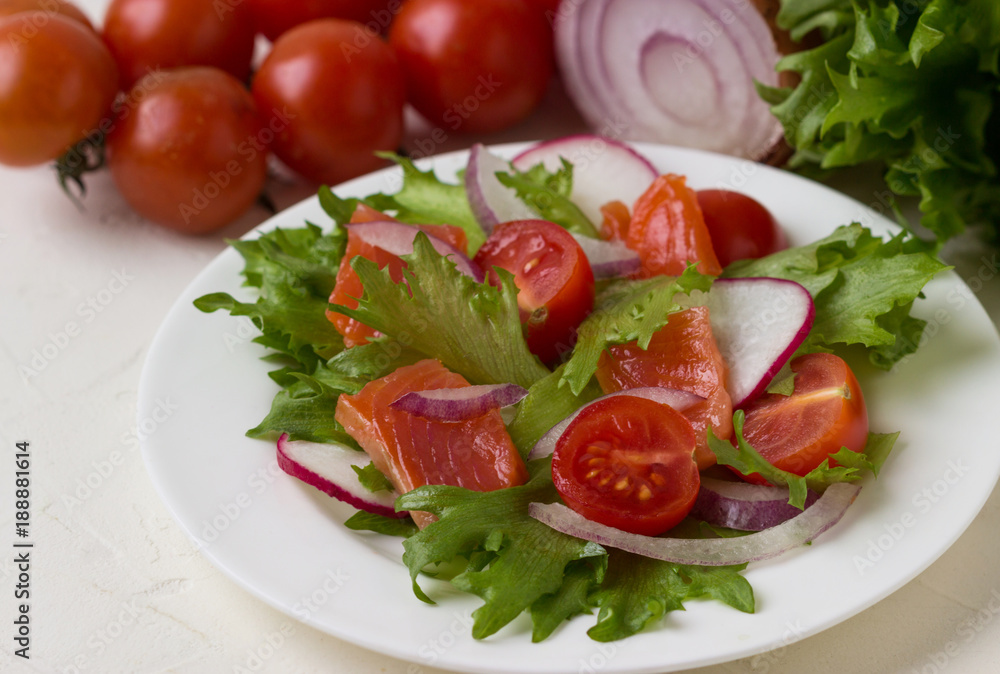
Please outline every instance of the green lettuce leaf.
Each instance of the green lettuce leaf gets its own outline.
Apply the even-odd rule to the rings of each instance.
[[[376,468],[373,462],[368,462],[370,463],[362,468],[352,465],[351,467],[357,475],[360,483],[370,492],[389,491],[395,489],[386,476]]]
[[[554,372],[539,380],[529,388],[528,394],[519,404],[514,418],[508,426],[509,435],[523,457],[526,457],[532,448],[545,433],[559,422],[584,405],[600,396],[602,392],[596,382],[592,382],[578,394],[574,394],[569,387],[561,385],[565,369],[564,364]]]
[[[699,273],[692,265],[679,277],[664,276],[641,280],[616,280],[606,287],[596,297],[594,310],[578,328],[578,338],[571,357],[565,366],[562,378],[568,385],[573,394],[579,395],[587,385],[596,370],[601,353],[610,345],[638,341],[640,347],[645,349],[655,332],[665,326],[670,314],[684,308],[673,299],[677,293],[685,294],[695,290],[709,290],[712,278]]]
[[[474,281],[457,270],[454,263],[434,250],[424,233],[416,236],[413,255],[403,256],[408,265],[404,271],[405,283],[395,284],[386,270],[379,270],[374,262],[358,257],[351,263],[364,285],[364,294],[355,310],[333,304],[337,311],[354,318],[428,357],[439,359],[448,368],[463,375],[473,384],[515,383],[527,387],[550,373],[529,351],[523,337],[512,275],[500,272],[502,289]]]
[[[789,503],[798,508],[804,508],[808,489],[821,492],[831,484],[839,482],[851,482],[861,479],[866,471],[877,475],[900,434],[869,434],[865,452],[860,454],[843,447],[830,457],[841,465],[832,467],[828,458],[805,476],[799,476],[777,468],[760,455],[744,438],[743,429],[745,418],[743,410],[738,410],[734,415],[734,435],[739,446],[735,447],[727,440],[719,440],[709,428],[708,433],[708,446],[716,456],[719,464],[732,467],[743,475],[758,474],[774,486],[787,486],[790,492]]]
[[[569,198],[572,191],[572,165],[563,158],[561,168],[555,173],[547,171],[541,163],[525,172],[516,171],[512,168],[513,173],[497,172],[497,179],[504,185],[515,190],[519,198],[542,218],[557,223],[571,232],[585,236],[596,238],[598,234],[594,226],[578,207]]]
[[[363,511],[359,511],[345,521],[345,526],[349,529],[357,531],[370,531],[381,534],[406,538],[417,533],[418,529],[414,522],[409,517],[403,518],[394,518]]]

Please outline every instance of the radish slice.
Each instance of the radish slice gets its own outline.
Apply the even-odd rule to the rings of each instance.
[[[288,434],[283,434],[277,442],[277,462],[283,471],[331,496],[362,510],[387,517],[400,518],[406,517],[408,512],[395,512],[394,504],[399,495],[394,491],[371,492],[361,485],[352,465],[362,469],[372,461],[367,454],[340,445],[288,440]]]
[[[593,128],[608,129],[618,137],[667,143],[756,158],[764,155],[782,133],[780,124],[756,92],[754,80],[770,86],[779,85],[775,67],[780,57],[768,25],[753,3],[728,0],[592,0],[562,4],[554,23],[557,60],[569,94]]]
[[[480,385],[457,388],[446,388],[406,393],[391,403],[390,407],[433,421],[446,422],[458,422],[482,416],[488,412],[515,404],[527,396],[528,390],[514,384],[502,384],[498,385]]]
[[[622,201],[630,207],[657,177],[659,173],[650,161],[625,144],[618,141],[596,135],[580,134],[537,144],[518,155],[512,162],[513,166],[520,171],[526,171],[539,164],[553,173],[561,168],[561,159],[566,158],[573,166],[573,183],[570,198],[591,222],[599,224],[602,220],[601,206],[613,200]]]
[[[394,221],[372,221],[363,223],[347,224],[346,228],[366,243],[384,250],[389,253],[399,256],[412,254],[414,249],[414,241],[420,230],[416,227]],[[451,258],[459,271],[480,283],[484,277],[482,270],[457,248],[433,236],[428,236],[431,245],[440,254]]]
[[[529,506],[530,516],[565,534],[610,547],[651,558],[684,565],[727,566],[771,559],[813,540],[840,520],[861,489],[857,484],[837,483],[830,486],[812,506],[795,517],[767,530],[735,538],[707,539],[680,539],[653,537],[634,534],[588,520],[560,503],[544,504],[532,502]]]
[[[789,504],[789,492],[787,488],[757,485],[741,482],[734,482],[702,477],[700,490],[695,504],[690,514],[712,525],[746,531],[761,531],[773,527],[804,512]],[[805,502],[806,509],[819,498],[815,492],[810,491]]]
[[[692,293],[691,300],[694,305],[708,306],[713,335],[728,369],[727,389],[732,399],[734,408],[743,407],[761,394],[807,336],[813,324],[815,313],[812,297],[804,287],[793,281],[770,278],[717,279],[708,293]]]
[[[525,204],[517,195],[516,191],[503,185],[496,177],[497,172],[511,173],[511,166],[509,162],[491,153],[481,144],[475,144],[471,149],[465,176],[465,185],[467,197],[474,217],[488,236],[497,224],[514,220],[537,219],[538,215]]]
[[[639,270],[641,266],[640,258],[636,252],[630,249],[620,241],[608,241],[580,235],[573,234],[574,238],[583,250],[590,264],[595,279],[609,278],[627,276]]]
[[[532,460],[545,457],[552,454],[559,438],[576,417],[589,406],[599,401],[616,396],[625,395],[644,398],[672,407],[677,411],[681,412],[698,403],[704,401],[704,398],[695,394],[668,388],[654,387],[641,387],[614,392],[603,396],[580,408],[554,426],[538,440],[528,456],[528,460]]]

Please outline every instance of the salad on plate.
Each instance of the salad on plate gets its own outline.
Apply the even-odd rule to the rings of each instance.
[[[456,182],[448,182],[398,156],[404,183],[397,193],[345,199],[324,187],[318,196],[333,225],[273,230],[232,244],[245,259],[244,282],[260,291],[254,303],[216,292],[195,301],[201,311],[223,310],[252,319],[275,367],[270,379],[280,387],[268,415],[247,435],[277,442],[277,461],[285,472],[357,508],[348,529],[404,538],[404,556],[417,598],[433,602],[420,580],[431,575],[484,600],[473,614],[473,637],[488,637],[527,611],[534,641],[546,640],[568,618],[598,612],[588,635],[598,641],[618,640],[644,630],[691,599],[711,599],[753,613],[754,593],[741,570],[809,542],[837,523],[870,475],[878,475],[899,433],[869,427],[863,389],[849,364],[863,358],[885,370],[914,351],[925,323],[910,313],[923,287],[946,266],[903,233],[883,239],[857,224],[846,224],[819,240],[792,248],[764,205],[733,191],[692,189],[681,175],[659,173],[630,147],[603,138],[577,136],[535,145],[508,162],[477,145]]]

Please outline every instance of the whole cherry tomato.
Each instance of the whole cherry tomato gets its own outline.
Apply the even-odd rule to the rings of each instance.
[[[428,120],[453,131],[483,133],[504,129],[523,119],[536,108],[546,91],[552,72],[552,31],[542,12],[526,0],[408,0],[390,28],[389,38],[399,57],[405,74],[409,102]]]
[[[252,91],[263,118],[278,129],[271,149],[283,162],[309,180],[332,185],[373,170],[385,163],[373,153],[397,149],[402,133],[405,92],[399,65],[391,48],[379,36],[372,37],[360,23],[333,19],[325,19],[304,24],[282,35],[254,77]]]
[[[93,30],[93,26],[84,12],[74,5],[64,0],[0,0],[0,18],[27,11],[36,12],[41,12],[46,15],[60,15],[78,21]]]
[[[386,31],[403,4],[403,0],[246,0],[252,11],[257,31],[273,41],[292,28],[309,21],[325,18],[336,18],[357,21],[365,25],[373,34]]]
[[[259,196],[266,177],[267,139],[274,134],[260,123],[252,97],[239,81],[219,69],[199,67],[152,73],[138,83],[121,105],[113,128],[107,138],[108,161],[113,179],[125,200],[141,215],[164,226],[188,233],[206,233],[226,225],[251,207]]]
[[[210,66],[222,69],[243,82],[249,77],[255,34],[250,8],[239,2],[212,2],[205,0],[112,0],[105,17],[103,36],[120,68],[122,89],[127,90],[151,70],[191,66]]]
[[[0,163],[15,166],[28,166],[55,160],[90,133],[98,136],[102,119],[109,115],[118,89],[118,76],[114,60],[98,36],[79,21],[59,15],[45,15],[34,12],[23,12],[0,19]]]

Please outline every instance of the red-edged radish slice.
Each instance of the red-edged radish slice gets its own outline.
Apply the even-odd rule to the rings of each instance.
[[[761,531],[775,526],[804,512],[788,503],[789,493],[787,488],[751,484],[744,482],[734,482],[702,477],[700,492],[690,515],[716,526],[746,531]],[[807,509],[818,499],[818,494],[810,490],[804,504]]]
[[[410,225],[391,221],[373,221],[362,223],[344,225],[347,229],[367,243],[382,249],[389,253],[399,256],[412,254],[414,247],[414,241],[420,230]],[[429,235],[428,239],[435,250],[442,255],[448,257],[455,263],[458,270],[478,282],[482,282],[484,275],[477,265],[459,250],[446,242]]]
[[[516,156],[512,162],[513,166],[520,171],[526,171],[539,164],[543,164],[547,170],[554,172],[561,168],[561,160],[565,157],[573,166],[573,180],[570,198],[591,222],[599,225],[602,221],[601,206],[611,201],[620,200],[630,207],[660,174],[650,161],[624,143],[595,135],[579,134],[537,144]]]
[[[648,399],[671,407],[681,412],[705,399],[695,394],[668,388],[652,387],[641,387],[614,392],[598,398],[577,410],[554,426],[538,440],[528,456],[528,460],[532,460],[545,457],[552,454],[559,438],[574,419],[585,409],[598,401],[617,396],[626,395]]]
[[[771,559],[811,541],[835,525],[843,516],[860,491],[860,486],[847,483],[837,483],[830,486],[813,505],[798,515],[770,529],[740,537],[712,539],[684,539],[653,537],[630,533],[588,520],[560,503],[529,503],[529,515],[562,533],[605,546],[660,560],[678,564],[708,566],[727,566]]]
[[[727,389],[732,399],[734,409],[743,407],[765,391],[770,382],[806,338],[813,324],[815,313],[812,297],[804,287],[793,281],[771,278],[716,279],[708,293],[692,292],[691,305],[708,306],[713,335],[728,369]]]
[[[371,492],[361,485],[357,474],[352,467],[364,468],[372,461],[367,454],[340,445],[288,440],[288,434],[283,434],[277,442],[277,462],[283,471],[331,496],[362,510],[387,517],[400,518],[406,517],[408,512],[395,512],[394,503],[399,494],[394,491]]]
[[[406,393],[391,403],[390,407],[433,421],[448,422],[459,422],[478,417],[492,410],[497,410],[517,403],[529,394],[527,390],[514,384],[500,384],[498,385],[479,385],[456,388],[444,388]]]
[[[622,241],[606,241],[576,234],[572,235],[584,252],[590,264],[595,279],[611,278],[628,276],[640,269],[641,263],[638,253],[630,249]]]
[[[503,185],[496,177],[497,172],[511,173],[511,166],[508,161],[490,153],[482,144],[475,144],[471,149],[465,175],[465,185],[467,197],[474,217],[488,236],[497,224],[517,220],[537,219],[538,215],[518,197],[516,191]]]

